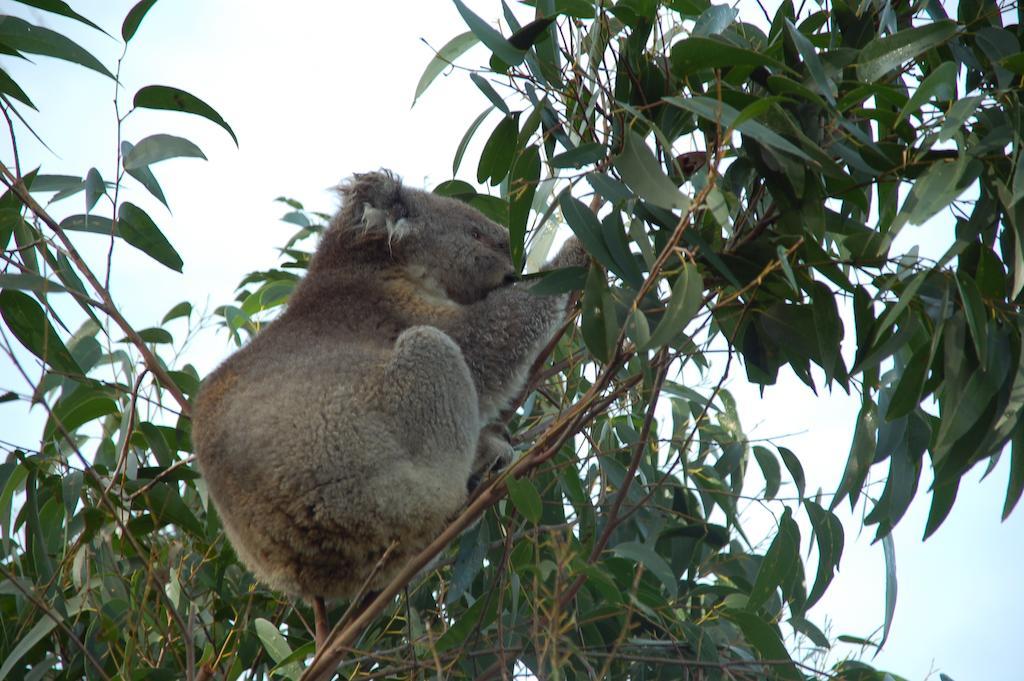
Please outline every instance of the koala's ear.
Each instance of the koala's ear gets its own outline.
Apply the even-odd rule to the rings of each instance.
[[[343,201],[342,222],[347,229],[361,230],[367,235],[386,237],[389,242],[402,238],[409,231],[409,225],[406,219],[410,213],[406,202],[405,191],[399,177],[390,171],[383,170],[376,172],[357,174],[340,186],[339,190]]]

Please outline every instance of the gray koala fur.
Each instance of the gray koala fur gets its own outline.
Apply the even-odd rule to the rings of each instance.
[[[398,545],[368,587],[378,590],[435,537],[466,502],[468,480],[508,461],[512,451],[493,421],[522,389],[528,369],[565,319],[566,297],[532,295],[525,283],[509,283],[515,273],[509,255],[507,231],[460,201],[404,187],[390,172],[359,174],[341,186],[342,208],[333,220],[284,313],[207,377],[193,407],[193,436],[197,461],[229,538],[242,561],[268,586],[304,597],[351,597],[359,590],[393,539]],[[573,237],[547,267],[585,264],[587,255]]]

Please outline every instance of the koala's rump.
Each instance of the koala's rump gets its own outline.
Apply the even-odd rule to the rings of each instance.
[[[365,401],[367,383],[378,379],[383,353],[336,345],[317,349],[316,364],[298,358],[268,366],[238,355],[223,366],[204,388],[196,419],[197,457],[228,534],[239,555],[260,580],[279,590],[303,595],[351,596],[360,588],[392,540],[400,541],[370,587],[375,589],[435,537],[464,502],[467,473],[416,461],[432,452],[410,453],[394,416]],[[454,453],[468,464],[473,452]]]

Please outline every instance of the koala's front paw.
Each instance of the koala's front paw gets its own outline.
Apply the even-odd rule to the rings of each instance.
[[[468,491],[471,493],[489,473],[496,473],[507,467],[512,461],[514,457],[514,450],[511,444],[509,431],[504,423],[491,423],[481,431],[471,475],[467,484]]]
[[[585,249],[581,241],[574,235],[565,242],[560,250],[551,262],[551,267],[558,268],[576,266],[586,267],[589,263],[590,258]]]

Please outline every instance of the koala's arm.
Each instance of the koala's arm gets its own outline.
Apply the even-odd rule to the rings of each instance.
[[[445,330],[461,348],[480,396],[484,412],[492,411],[494,416],[521,389],[525,374],[537,355],[550,340],[566,316],[566,295],[538,295],[530,292],[528,284],[518,283],[494,290],[483,299],[465,308],[464,312],[448,322]],[[578,240],[572,236],[545,269],[586,264],[587,256]]]

